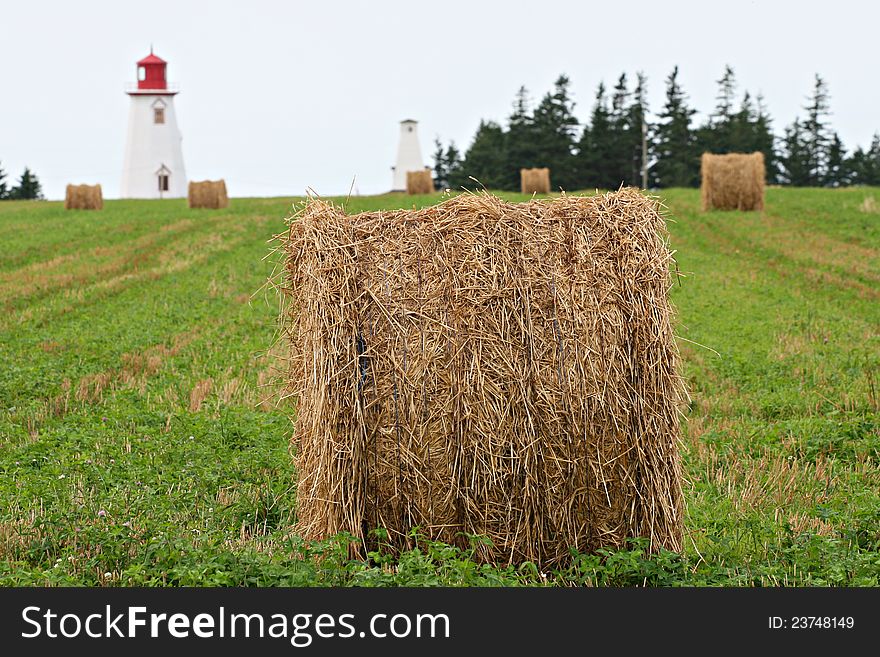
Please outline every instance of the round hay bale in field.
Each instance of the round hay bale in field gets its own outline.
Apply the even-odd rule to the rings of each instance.
[[[100,184],[94,185],[77,185],[69,184],[66,187],[65,202],[64,209],[103,210],[103,202],[102,189]]]
[[[687,397],[679,371],[668,291],[672,256],[657,201],[629,188],[595,197],[571,196],[512,205],[487,193],[463,194],[430,208],[346,215],[340,207],[310,199],[291,220],[283,241],[285,268],[283,327],[289,347],[288,394],[298,399],[293,439],[298,477],[296,532],[312,541],[347,532],[356,537],[355,555],[376,547],[373,528],[386,528],[393,549],[413,547],[412,528],[428,538],[467,547],[467,534],[489,536],[493,545],[479,545],[477,559],[497,563],[532,561],[544,568],[567,561],[572,547],[582,552],[623,546],[629,537],[647,537],[652,550],[681,548],[682,508],[678,438],[680,407]]]
[[[701,160],[701,198],[702,210],[736,210],[747,211],[764,210],[765,176],[765,164],[763,152],[755,152],[750,154],[734,153],[719,155],[704,153]]]
[[[549,168],[531,168],[529,169],[521,169],[521,191],[525,194],[549,194],[551,189],[550,180],[550,172]]]
[[[199,182],[191,181],[188,186],[188,207],[193,208],[220,209],[228,207],[228,198],[225,180],[222,179],[217,181],[212,181],[208,180]]]
[[[411,195],[424,194],[433,194],[435,190],[431,172],[428,168],[420,171],[408,171],[406,174],[406,180],[407,194]]]

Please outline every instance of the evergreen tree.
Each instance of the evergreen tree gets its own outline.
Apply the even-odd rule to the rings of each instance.
[[[615,182],[614,177],[605,165],[613,156],[614,146],[614,140],[611,127],[611,115],[606,94],[604,83],[600,82],[597,91],[589,125],[584,127],[581,137],[577,145],[576,168],[580,182],[578,186],[587,188],[610,189],[615,188],[620,182]]]
[[[744,108],[734,115],[734,102],[736,90],[736,83],[734,70],[727,64],[721,79],[717,80],[718,90],[715,109],[709,118],[708,126],[710,133],[706,150],[715,153],[724,153],[737,152],[737,131]],[[748,99],[748,93],[746,93],[744,104]]]
[[[775,138],[772,128],[772,120],[764,102],[763,97],[760,93],[757,97],[757,105],[756,116],[752,131],[753,139],[749,149],[753,152],[758,151],[762,152],[765,158],[766,176],[767,182],[771,184],[776,182],[778,178],[778,168]]]
[[[9,192],[9,198],[20,200],[43,200],[41,185],[37,176],[26,167],[19,180],[17,185]]]
[[[868,184],[872,184],[864,182],[866,170],[868,169],[867,154],[860,145],[853,152],[846,163],[851,174],[851,184],[857,185]]]
[[[854,151],[848,162],[848,166],[853,184],[878,186],[880,183],[880,133],[875,133],[870,146],[868,150],[866,151],[859,147]]]
[[[826,82],[816,74],[813,92],[806,107],[807,117],[802,120],[798,119],[786,129],[783,144],[783,152],[780,162],[782,180],[796,186],[817,186],[829,184],[839,184],[843,171],[845,160],[842,144],[830,130],[828,125],[829,109],[829,97]]]
[[[734,152],[747,153],[755,151],[755,126],[757,122],[757,114],[748,91],[745,91],[739,110],[729,118],[724,135],[726,142],[726,149],[722,152]]]
[[[444,150],[443,145],[439,138],[435,138],[435,150],[433,156],[434,163],[433,172],[434,182],[437,189],[444,190],[453,187],[450,183],[451,178],[460,173],[459,170],[461,166],[461,157],[454,143],[450,142],[449,146]]]
[[[535,143],[535,166],[549,167],[554,187],[570,190],[579,187],[574,158],[575,137],[579,124],[573,113],[574,103],[570,98],[568,89],[570,82],[567,76],[561,75],[555,82],[553,91],[547,93],[535,109],[533,117],[533,127]]]
[[[699,182],[699,156],[695,148],[695,140],[690,126],[695,110],[688,107],[686,96],[679,84],[678,77],[679,70],[676,66],[667,79],[666,101],[656,128],[656,152],[657,160],[652,170],[654,182],[659,186],[665,187],[686,186],[696,186]]]
[[[459,189],[461,185],[454,187],[452,183],[455,179],[460,179],[461,175],[462,157],[454,142],[450,142],[445,155],[445,164],[447,173],[447,177],[445,181],[445,186],[441,189]]]
[[[823,184],[827,176],[829,151],[831,142],[827,121],[830,112],[827,86],[823,79],[817,73],[815,80],[813,94],[806,109],[807,117],[802,124],[805,162],[804,163],[807,173],[806,185],[816,186]]]
[[[6,181],[7,175],[0,165],[0,200],[8,199],[10,190],[9,189]]]
[[[747,153],[759,151],[765,155],[766,179],[770,182],[775,182],[777,178],[777,168],[775,146],[775,139],[772,129],[772,120],[768,113],[762,96],[757,96],[757,106],[753,101],[750,93],[745,90],[738,110],[734,105],[737,85],[733,68],[727,65],[721,78],[717,80],[718,88],[715,108],[705,124],[696,132],[697,152],[728,153],[736,152]]]
[[[509,156],[507,152],[507,136],[497,123],[490,121],[481,121],[472,143],[468,149],[460,166],[451,171],[448,180],[450,188],[456,189],[462,187],[470,189],[480,185],[488,189],[511,189],[509,170]],[[515,189],[519,189],[519,171],[517,170],[517,185]]]
[[[614,88],[612,96],[610,118],[610,132],[611,144],[609,156],[605,163],[609,177],[610,187],[616,189],[622,184],[630,184],[631,172],[631,156],[634,127],[631,123],[629,93],[626,73],[622,73],[619,78]]]
[[[838,134],[835,132],[832,136],[828,147],[827,164],[823,185],[831,187],[838,187],[848,185],[851,179],[851,174],[849,170],[849,162],[846,156],[846,151]]]
[[[638,187],[642,186],[643,147],[642,149],[643,125],[646,132],[650,131],[647,122],[647,114],[648,110],[646,97],[647,91],[647,80],[644,74],[640,72],[637,75],[637,83],[632,95],[633,100],[628,109],[628,119],[630,127],[630,132],[628,141],[629,159],[629,173],[627,184]],[[648,145],[650,151],[650,139]]]
[[[618,123],[622,123],[625,119],[626,112],[630,95],[626,72],[622,72],[617,81],[612,93],[611,102],[611,113],[612,121]]]
[[[880,186],[880,133],[875,133],[873,137],[872,142],[867,154],[867,161],[869,164],[868,172],[870,181],[864,184]]]
[[[522,85],[516,95],[513,112],[508,118],[506,158],[506,174],[507,178],[502,189],[515,190],[520,189],[520,169],[538,166],[534,119],[530,111],[530,105],[527,89]]]
[[[434,138],[435,149],[432,158],[434,162],[433,173],[433,177],[435,186],[440,189],[448,187],[448,170],[446,165],[445,152],[443,145],[438,136]]]
[[[734,145],[735,139],[733,134],[736,129],[736,115],[734,109],[734,102],[736,87],[735,75],[733,69],[727,64],[721,79],[717,80],[718,90],[716,97],[716,107],[709,115],[705,123],[694,131],[694,150],[698,154],[705,152],[720,154],[733,152],[737,150]]]
[[[782,153],[779,159],[781,181],[793,186],[807,186],[811,184],[811,176],[809,166],[808,146],[800,120],[796,119],[791,126],[786,127],[782,145]]]

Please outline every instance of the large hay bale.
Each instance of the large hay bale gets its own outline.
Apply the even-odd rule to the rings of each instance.
[[[521,190],[523,194],[549,194],[551,189],[550,182],[550,173],[549,168],[533,168],[529,169],[521,169]]]
[[[701,160],[701,190],[702,210],[742,210],[746,211],[763,210],[764,206],[765,174],[765,165],[763,152],[755,152],[750,154],[734,153],[719,155],[704,153]]]
[[[425,194],[431,194],[435,192],[434,185],[430,169],[416,171],[408,171],[406,174],[406,190],[408,195]]]
[[[228,207],[228,197],[224,179],[216,181],[207,180],[199,182],[191,181],[188,186],[188,204],[190,208],[196,208],[219,209]]]
[[[94,185],[78,185],[68,184],[66,187],[65,202],[64,207],[69,210],[72,209],[99,210],[103,209],[103,202],[102,189],[100,184]]]
[[[570,547],[583,551],[622,546],[627,537],[647,537],[653,550],[681,548],[682,518],[678,442],[679,408],[686,395],[678,370],[668,293],[672,257],[657,202],[630,189],[608,194],[511,204],[485,193],[460,195],[434,207],[410,211],[371,212],[350,216],[327,202],[311,199],[293,219],[282,241],[286,256],[284,325],[290,351],[287,394],[298,398],[294,433],[299,535],[314,541],[346,531],[357,538],[356,555],[377,546],[370,529],[385,528],[392,548],[411,547],[411,528],[432,539],[467,547],[466,534],[489,536],[494,546],[480,545],[477,558],[498,563],[533,561],[543,567],[566,561]]]

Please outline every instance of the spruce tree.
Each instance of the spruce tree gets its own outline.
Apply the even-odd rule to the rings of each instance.
[[[868,151],[866,160],[868,165],[866,171],[867,175],[866,177],[867,181],[864,184],[876,186],[880,186],[880,134],[875,133],[870,147]]]
[[[448,187],[448,170],[446,164],[445,152],[444,147],[438,136],[434,138],[435,149],[432,158],[434,162],[433,173],[434,182],[437,188],[442,189]]]
[[[747,153],[755,151],[755,126],[757,122],[757,113],[751,99],[749,92],[745,91],[738,111],[729,118],[725,135],[727,149],[721,152],[733,152]]]
[[[777,182],[777,167],[775,147],[775,139],[772,129],[772,120],[766,108],[762,95],[758,95],[755,104],[749,91],[744,92],[738,109],[734,107],[737,84],[733,68],[727,65],[721,78],[717,80],[718,88],[715,108],[705,124],[696,131],[697,152],[728,153],[737,152],[748,153],[759,151],[764,154],[767,182]]]
[[[875,186],[880,186],[880,133],[875,133],[870,146],[866,154],[866,166],[864,170],[865,181],[863,184]]]
[[[521,86],[516,95],[513,112],[508,118],[506,158],[507,179],[502,189],[515,190],[520,189],[520,169],[538,166],[534,120],[530,110],[530,104],[526,87]]]
[[[863,150],[861,146],[857,146],[854,150],[852,154],[848,159],[847,165],[851,175],[850,183],[856,185],[871,184],[864,182],[865,177],[867,153]]]
[[[696,186],[699,182],[699,155],[696,151],[694,136],[691,130],[691,120],[696,111],[688,107],[686,95],[681,88],[678,81],[679,70],[677,65],[667,79],[666,101],[656,128],[656,163],[652,169],[653,180],[659,187],[679,187]]]
[[[733,132],[735,127],[734,99],[736,86],[735,75],[732,68],[727,64],[721,79],[717,80],[718,90],[716,97],[716,106],[707,118],[706,122],[694,131],[694,151],[699,154],[705,152],[720,154],[735,152]]]
[[[0,165],[0,200],[8,199],[10,190],[6,181],[7,175]]]
[[[19,200],[43,200],[41,185],[37,176],[26,167],[19,180],[17,185],[10,192],[9,197]]]
[[[877,186],[880,185],[880,133],[875,133],[870,146],[866,151],[859,146],[853,153],[848,162],[848,169],[851,175],[851,183],[853,184]]]
[[[450,188],[464,188],[472,189],[481,185],[488,189],[511,189],[509,170],[509,157],[507,153],[507,136],[497,123],[490,121],[481,121],[472,143],[468,149],[460,166],[450,173]],[[517,185],[515,189],[519,189],[519,171],[517,170]]]
[[[807,116],[802,124],[805,162],[804,163],[807,173],[806,185],[815,186],[822,185],[825,181],[827,174],[829,151],[831,140],[827,123],[827,119],[830,114],[829,105],[829,96],[826,83],[817,73],[815,77],[813,93],[806,108]]]
[[[439,189],[460,189],[462,184],[454,184],[455,180],[460,180],[462,176],[461,173],[462,159],[461,154],[452,140],[446,150],[445,157],[446,178],[445,183],[441,188],[438,184]]]
[[[807,186],[811,184],[811,176],[809,158],[809,149],[800,120],[796,118],[792,125],[786,127],[782,143],[782,152],[779,160],[781,181],[793,186]]]
[[[634,127],[631,123],[630,108],[630,95],[626,73],[622,73],[613,89],[611,105],[610,122],[610,132],[611,142],[609,158],[605,163],[612,189],[616,189],[622,184],[629,184],[631,175],[631,155]]]
[[[449,145],[445,150],[442,143],[439,138],[435,138],[435,150],[432,157],[434,161],[433,174],[436,189],[443,190],[453,187],[450,183],[451,178],[457,173],[461,165],[461,157],[453,141]]]
[[[812,94],[806,107],[807,117],[802,120],[798,119],[786,129],[783,144],[783,153],[779,161],[782,170],[781,175],[782,180],[796,186],[814,186],[839,184],[845,159],[842,145],[829,128],[827,119],[830,115],[827,85],[817,73]]]
[[[716,81],[718,85],[718,92],[716,98],[716,107],[710,116],[708,125],[710,133],[706,150],[715,153],[728,153],[737,151],[736,135],[737,127],[742,110],[734,116],[734,103],[736,91],[736,84],[735,73],[731,66],[726,65],[722,77]]]
[[[823,184],[829,187],[836,187],[845,186],[850,183],[851,175],[845,149],[839,135],[835,132],[831,137],[827,153],[827,157],[826,170],[824,175]]]
[[[576,168],[580,182],[579,187],[590,189],[609,189],[616,188],[616,184],[605,163],[612,157],[614,142],[611,127],[610,111],[604,83],[600,82],[597,91],[589,125],[584,127],[582,135],[577,145]]]
[[[776,148],[776,140],[772,128],[772,120],[764,102],[763,96],[759,93],[756,99],[757,105],[755,121],[753,127],[753,141],[750,145],[750,151],[761,151],[765,157],[766,179],[770,185],[778,181],[778,168]]]
[[[626,184],[638,187],[642,186],[643,148],[642,149],[643,127],[646,132],[651,132],[647,122],[647,115],[648,109],[646,97],[647,93],[647,80],[645,75],[639,71],[637,75],[637,83],[632,95],[633,100],[628,109],[628,118],[630,129],[628,144],[629,156],[629,176]],[[647,144],[649,151],[646,155],[650,156],[650,139]]]
[[[547,93],[535,109],[533,117],[533,125],[535,144],[535,166],[549,167],[553,187],[570,190],[580,187],[575,168],[574,155],[575,137],[579,124],[573,113],[574,103],[570,98],[568,89],[570,82],[567,76],[561,75],[555,82],[553,91]]]

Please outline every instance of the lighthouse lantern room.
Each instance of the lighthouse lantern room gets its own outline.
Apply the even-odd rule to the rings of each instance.
[[[137,62],[137,84],[126,91],[131,99],[120,196],[124,198],[174,198],[187,196],[187,181],[184,167],[181,144],[182,138],[177,125],[173,101],[177,91],[170,88],[167,81],[167,62],[153,54],[152,49],[149,55]]]

